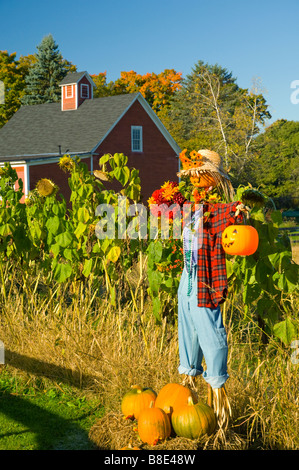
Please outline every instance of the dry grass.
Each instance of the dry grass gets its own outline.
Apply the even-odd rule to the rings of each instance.
[[[155,325],[149,300],[144,303],[145,310],[141,316],[131,304],[113,309],[105,300],[101,299],[94,286],[72,286],[71,297],[68,290],[60,287],[50,295],[46,292],[29,294],[12,289],[2,309],[0,325],[0,338],[5,343],[7,368],[13,373],[26,375],[27,379],[33,386],[36,380],[52,381],[58,385],[68,383],[81,389],[85,395],[96,396],[105,407],[106,415],[90,431],[90,438],[102,449],[118,449],[130,443],[141,445],[132,422],[124,421],[120,413],[121,398],[133,383],[151,387],[157,392],[168,382],[179,382],[177,326],[165,319],[161,325]],[[278,347],[274,343],[264,350],[260,349],[258,328],[253,324],[249,325],[240,323],[237,327],[229,328],[229,370],[230,378],[226,384],[233,410],[232,432],[223,448],[299,449],[298,413],[298,366],[290,361],[291,350]],[[161,449],[176,449],[213,448],[213,441],[194,441],[173,437],[164,443],[159,444]],[[198,378],[198,393],[201,399],[206,400],[207,389],[203,379]]]
[[[299,263],[299,244],[292,244],[292,249],[293,261],[295,261],[298,265]]]

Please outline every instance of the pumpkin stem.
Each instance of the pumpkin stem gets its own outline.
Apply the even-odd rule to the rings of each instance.
[[[189,396],[188,399],[188,406],[193,406],[194,404],[192,396]]]
[[[132,389],[136,389],[137,391],[137,393],[141,393],[142,391],[142,387],[138,385],[132,385],[131,387]]]

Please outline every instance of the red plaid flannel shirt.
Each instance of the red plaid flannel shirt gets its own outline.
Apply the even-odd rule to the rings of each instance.
[[[207,220],[203,225],[202,245],[198,250],[197,272],[198,284],[197,290],[198,298],[198,306],[203,307],[216,308],[220,303],[224,302],[227,294],[227,286],[226,263],[225,253],[222,246],[221,236],[223,231],[227,226],[242,222],[243,218],[242,212],[237,217],[235,214],[236,208],[240,201],[226,204],[222,203],[214,204],[205,204],[203,208],[203,214],[210,211],[210,215]]]

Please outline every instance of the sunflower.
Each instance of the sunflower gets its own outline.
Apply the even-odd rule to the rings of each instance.
[[[63,155],[65,156],[61,157],[58,164],[61,169],[65,172],[71,172],[75,167],[75,163],[73,159],[68,155]]]
[[[36,185],[36,189],[39,196],[44,197],[45,197],[49,196],[53,194],[56,188],[55,184],[49,179],[43,178],[39,180]]]

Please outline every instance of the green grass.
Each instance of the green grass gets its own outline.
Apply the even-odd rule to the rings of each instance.
[[[0,450],[94,450],[94,444],[88,439],[88,432],[95,420],[102,416],[104,410],[96,399],[89,399],[68,387],[63,386],[48,388],[26,387],[26,383],[3,370],[0,374]]]

